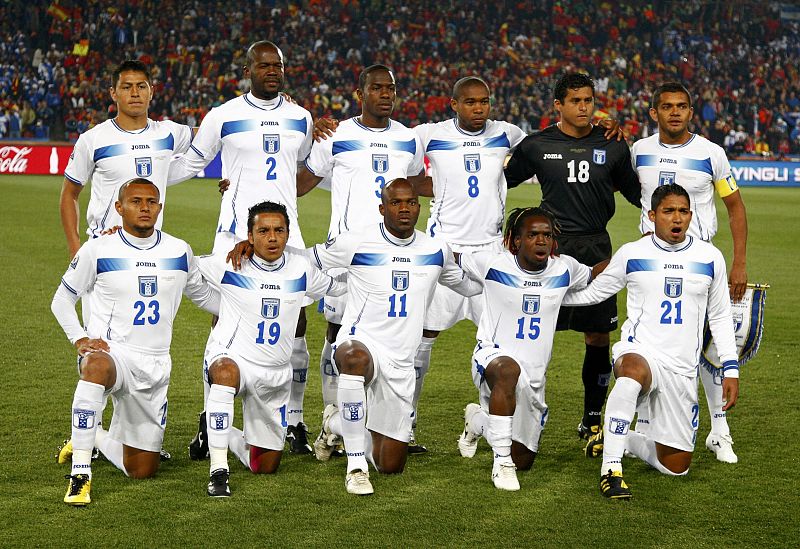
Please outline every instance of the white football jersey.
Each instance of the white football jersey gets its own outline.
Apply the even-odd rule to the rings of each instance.
[[[421,140],[425,153],[431,163],[434,196],[426,229],[429,235],[442,237],[449,243],[465,245],[478,245],[502,239],[507,189],[503,168],[507,154],[525,138],[526,134],[519,127],[506,122],[489,120],[480,132],[473,133],[467,132],[458,126],[458,121],[454,118],[443,122],[419,125],[414,128]]]
[[[283,204],[287,207],[290,223],[290,235],[296,236],[290,241],[299,243],[300,231],[298,222],[296,176],[298,163],[303,161],[310,151],[313,125],[310,113],[306,109],[284,100],[280,95],[273,101],[261,101],[249,93],[228,101],[210,111],[203,119],[189,151],[170,170],[169,182],[184,180],[198,173],[221,151],[222,177],[230,180],[230,188],[223,194],[217,232],[232,232],[241,240],[246,239],[249,208],[256,204],[267,200]]]
[[[282,257],[271,264],[255,256],[243,262],[242,268],[235,272],[222,256],[204,256],[199,259],[200,269],[205,279],[220,292],[221,298],[219,319],[212,331],[210,343],[230,349],[251,363],[262,366],[285,366],[290,360],[297,324],[304,296],[318,299],[324,295],[341,295],[346,289],[345,282],[338,282],[311,264],[304,251],[287,247]]]
[[[87,234],[93,237],[99,236],[103,230],[122,224],[121,218],[114,208],[120,186],[129,180],[138,177],[148,179],[159,188],[161,204],[165,204],[168,170],[173,155],[183,153],[189,148],[192,138],[192,129],[169,120],[161,121],[148,120],[147,128],[133,132],[122,130],[112,118],[80,135],[75,145],[64,174],[67,179],[79,185],[91,182],[91,194],[86,214],[88,225]],[[155,227],[161,228],[163,217],[163,209]]]
[[[572,305],[596,303],[612,296],[627,286],[627,318],[621,329],[621,337],[623,341],[640,343],[655,354],[662,357],[672,371],[691,378],[697,375],[697,366],[703,345],[703,333],[706,316],[726,371],[737,368],[737,356],[724,257],[719,250],[707,242],[688,236],[682,243],[671,245],[652,235],[622,246],[612,258],[607,268],[586,289],[565,295],[564,305]]]
[[[382,220],[379,210],[381,191],[385,184],[395,179],[421,174],[424,166],[424,157],[421,145],[416,133],[397,121],[390,120],[387,128],[381,130],[364,126],[355,117],[340,123],[334,135],[323,141],[314,143],[305,166],[314,174],[322,178],[330,176],[332,211],[328,237],[334,237],[343,232],[352,231],[378,223]]]
[[[171,341],[173,322],[181,302],[182,293],[200,305],[211,300],[218,300],[210,286],[203,280],[190,246],[184,241],[157,230],[147,239],[137,238],[121,230],[116,233],[90,240],[82,246],[70,264],[61,281],[62,286],[75,296],[80,297],[90,291],[93,298],[91,315],[86,330],[89,337],[102,339],[109,342],[119,342],[142,352],[156,354],[168,353]],[[63,318],[58,320],[64,326]],[[77,318],[73,307],[72,314]]]
[[[422,336],[423,320],[437,281],[454,288],[470,288],[470,294],[478,294],[481,286],[467,278],[455,262],[446,243],[416,230],[411,238],[402,240],[390,234],[381,223],[352,232],[343,233],[336,238],[310,248],[309,252],[322,270],[341,267],[348,269],[347,299],[338,338],[365,336],[375,342],[385,344],[385,357],[398,367],[412,368],[416,351]]]
[[[693,215],[688,234],[705,241],[711,240],[717,232],[717,219],[714,201],[714,193],[715,187],[722,198],[738,190],[728,159],[723,149],[702,136],[694,134],[687,143],[675,146],[662,144],[659,139],[659,134],[635,142],[632,151],[632,160],[641,183],[642,195],[642,208],[640,230],[643,234],[654,229],[653,224],[646,215],[651,208],[651,200],[654,190],[661,185],[676,183],[683,187],[689,193]]]
[[[507,251],[498,253],[480,251],[460,255],[460,264],[466,273],[483,283],[483,312],[480,319],[477,333],[478,347],[499,347],[521,360],[532,382],[543,382],[547,366],[551,357],[557,319],[563,297],[571,289],[584,289],[591,278],[591,269],[566,255],[549,259],[544,270],[533,272],[524,270],[520,267],[516,257]]]

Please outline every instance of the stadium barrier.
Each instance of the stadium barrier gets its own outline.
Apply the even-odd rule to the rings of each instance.
[[[0,174],[33,175],[58,175],[63,174],[73,148],[73,144],[60,142],[45,143],[39,142],[20,142],[0,141]],[[733,160],[731,164],[734,177],[740,186],[800,187],[800,162],[763,161],[759,160]],[[221,178],[221,163],[219,153],[197,177]]]

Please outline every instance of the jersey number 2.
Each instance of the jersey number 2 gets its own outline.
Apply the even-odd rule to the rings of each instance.
[[[272,181],[277,179],[277,176],[275,172],[276,168],[276,159],[271,156],[266,159],[267,170],[266,181]]]

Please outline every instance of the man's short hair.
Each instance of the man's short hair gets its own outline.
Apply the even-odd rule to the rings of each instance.
[[[269,201],[264,201],[249,208],[247,225],[248,233],[252,232],[256,215],[264,213],[277,213],[282,215],[286,223],[287,233],[288,233],[290,224],[286,206],[282,204]]]
[[[453,87],[452,94],[452,98],[457,100],[459,99],[464,88],[471,85],[477,84],[482,85],[490,92],[489,86],[482,78],[475,76],[467,76],[456,81]]]
[[[362,70],[359,76],[358,86],[363,92],[365,88],[368,75],[373,72],[380,71],[385,71],[393,74],[393,71],[387,66],[380,64],[374,64]]]
[[[667,197],[673,195],[682,196],[686,198],[691,208],[691,201],[690,196],[686,189],[678,184],[673,183],[670,184],[658,186],[653,193],[651,199],[651,210],[655,211],[663,200]]]
[[[692,98],[690,93],[686,87],[679,82],[673,81],[664,83],[654,90],[652,104],[653,108],[657,109],[660,103],[662,93],[683,93],[687,96],[690,108],[692,106]]]
[[[138,177],[129,180],[122,184],[119,189],[117,198],[121,203],[125,190],[130,186],[136,184],[142,184],[151,185],[155,188],[157,196],[158,196],[160,200],[160,192],[157,186],[151,181],[147,179]]]
[[[566,74],[559,78],[553,90],[554,99],[555,99],[562,103],[570,89],[575,90],[588,87],[592,90],[592,95],[594,98],[595,87],[594,80],[587,75],[582,73],[569,73],[571,74]]]
[[[267,40],[263,40],[252,43],[248,48],[246,52],[246,64],[249,65],[255,60],[255,50],[263,47],[267,47],[272,48],[282,57],[282,52],[278,46],[272,42]]]
[[[112,74],[113,81],[112,82],[112,87],[116,87],[120,77],[121,73],[130,71],[135,72],[140,72],[144,74],[148,82],[152,81],[148,66],[139,60],[128,59],[119,64],[114,70]]]

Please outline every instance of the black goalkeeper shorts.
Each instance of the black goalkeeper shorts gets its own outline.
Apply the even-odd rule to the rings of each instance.
[[[616,329],[618,317],[616,295],[596,305],[581,307],[562,306],[560,310],[556,328],[557,331],[570,330],[585,332],[608,333]],[[611,257],[612,248],[610,237],[607,232],[591,235],[559,235],[557,238],[559,254],[569,255],[585,265],[591,267],[600,262]]]

